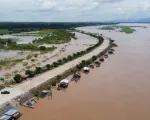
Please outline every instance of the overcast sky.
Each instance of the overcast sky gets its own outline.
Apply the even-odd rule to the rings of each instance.
[[[138,18],[150,17],[150,0],[0,0],[0,21],[39,21],[54,22],[58,22],[87,21],[100,21],[116,19]]]

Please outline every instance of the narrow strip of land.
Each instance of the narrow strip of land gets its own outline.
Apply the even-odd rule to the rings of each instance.
[[[47,82],[45,81],[49,80],[54,77],[73,67],[80,63],[82,60],[86,60],[90,59],[93,55],[97,55],[104,50],[109,47],[109,43],[111,42],[107,39],[105,39],[102,44],[102,45],[97,48],[91,52],[79,58],[74,60],[59,67],[50,71],[44,73],[38,76],[37,76],[31,80],[26,81],[12,88],[7,88],[3,89],[6,90],[10,91],[10,94],[6,95],[1,95],[0,93],[0,105],[1,105],[6,102],[10,101],[16,97],[27,92],[31,89],[41,84],[42,83]]]

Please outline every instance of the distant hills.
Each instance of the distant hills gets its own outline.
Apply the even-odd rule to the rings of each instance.
[[[108,21],[109,22],[116,22],[129,23],[129,22],[132,23],[150,23],[150,17],[146,18],[136,19],[120,19]]]

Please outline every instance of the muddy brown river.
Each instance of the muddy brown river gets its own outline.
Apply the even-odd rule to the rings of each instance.
[[[36,104],[34,109],[18,107],[23,114],[20,120],[78,120],[150,120],[150,63],[149,65],[150,57],[150,34],[150,25],[144,24],[144,26],[148,26],[148,28],[134,28],[138,31],[132,34],[127,34],[114,31],[109,32],[104,30],[98,30],[97,27],[90,27],[78,28],[87,31],[94,32],[98,32],[115,40],[119,47],[115,48],[114,55],[109,55],[109,58],[104,60],[106,61],[98,68],[93,69],[89,74],[82,74],[81,79],[77,83],[73,82],[70,83],[68,88],[64,91],[59,91],[53,90],[53,95],[52,100],[47,98],[41,100]]]

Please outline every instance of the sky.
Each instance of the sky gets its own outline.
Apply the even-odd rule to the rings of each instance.
[[[150,0],[0,0],[0,21],[12,21],[16,22],[18,21],[23,22],[21,21],[34,22],[78,22],[95,21],[100,22],[98,21],[103,21],[119,19],[141,18],[143,18],[150,17]]]

